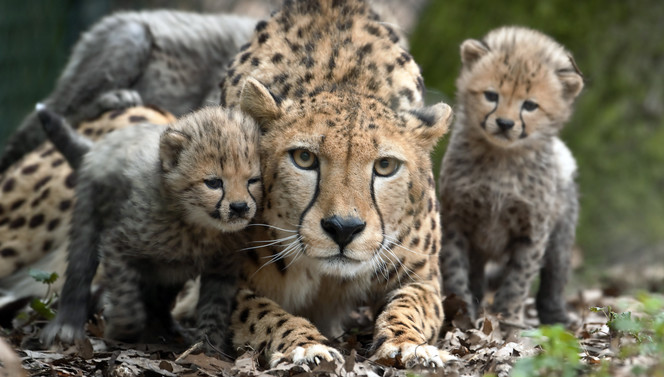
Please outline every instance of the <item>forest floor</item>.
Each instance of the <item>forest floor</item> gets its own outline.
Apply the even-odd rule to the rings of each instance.
[[[0,352],[0,376],[87,376],[110,377],[167,376],[298,376],[302,375],[377,376],[580,376],[664,376],[664,297],[654,294],[641,295],[638,299],[633,296],[614,296],[609,290],[581,290],[567,301],[572,323],[566,327],[537,327],[536,313],[532,299],[527,304],[525,325],[505,323],[495,316],[485,315],[473,324],[465,315],[458,315],[448,322],[438,346],[458,358],[436,370],[405,370],[368,357],[367,352],[371,338],[370,317],[356,313],[357,328],[336,342],[346,357],[344,364],[324,363],[314,366],[283,363],[275,368],[269,369],[260,353],[250,350],[242,351],[236,359],[220,359],[189,351],[182,346],[151,344],[133,345],[111,342],[100,338],[100,325],[88,324],[89,340],[70,347],[57,345],[48,350],[39,349],[38,334],[45,321],[33,321],[27,325],[12,329],[4,329]]]

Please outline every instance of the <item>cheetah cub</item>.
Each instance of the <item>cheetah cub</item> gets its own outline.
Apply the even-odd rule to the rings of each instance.
[[[225,329],[236,284],[232,256],[221,252],[221,246],[238,247],[236,237],[225,234],[245,228],[255,215],[262,196],[258,150],[258,128],[253,121],[237,112],[227,112],[218,107],[208,107],[186,116],[168,127],[149,124],[142,124],[113,132],[94,144],[76,133],[58,116],[47,110],[40,110],[39,115],[47,135],[77,171],[76,201],[72,222],[67,272],[57,317],[43,330],[42,341],[49,344],[57,337],[66,342],[83,337],[90,295],[90,284],[100,262],[103,268],[103,284],[106,289],[104,313],[106,320],[105,337],[125,341],[152,341],[147,335],[164,332],[175,336],[177,327],[170,315],[170,309],[177,294],[187,280],[202,273],[200,300],[198,306],[199,336],[210,351],[224,346]]]
[[[568,322],[563,292],[568,276],[578,210],[577,190],[575,185],[576,163],[569,150],[558,137],[558,133],[572,113],[572,105],[583,87],[583,79],[570,54],[564,47],[542,33],[522,27],[504,27],[490,32],[481,40],[466,40],[461,46],[462,70],[457,82],[458,113],[449,146],[444,157],[440,175],[439,196],[441,202],[444,233],[441,260],[446,295],[455,294],[467,304],[471,318],[475,318],[485,290],[485,264],[492,259],[504,265],[504,272],[492,305],[492,310],[508,320],[522,322],[523,303],[535,274],[540,270],[540,284],[536,300],[540,323]]]

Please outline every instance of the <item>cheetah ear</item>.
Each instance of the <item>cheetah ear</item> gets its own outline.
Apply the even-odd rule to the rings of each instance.
[[[563,98],[568,101],[573,101],[580,93],[584,86],[583,74],[581,72],[576,63],[571,55],[568,55],[568,57],[572,66],[572,69],[564,69],[557,72],[559,78],[563,86]]]
[[[409,110],[406,117],[407,127],[420,145],[429,150],[435,146],[440,138],[448,131],[452,118],[452,110],[450,106],[442,102],[431,106]]]
[[[460,49],[461,60],[464,67],[469,68],[478,60],[490,51],[489,47],[484,41],[473,39],[467,39],[461,44]]]
[[[191,139],[188,135],[174,129],[169,128],[161,134],[160,139],[159,155],[161,163],[162,170],[166,172],[170,171],[176,167],[179,161],[180,156],[182,152],[189,143]]]
[[[266,125],[282,116],[283,112],[280,106],[282,99],[274,95],[262,84],[254,78],[248,78],[245,82],[242,89],[240,101],[241,110],[252,117],[260,126],[262,131],[265,131]]]

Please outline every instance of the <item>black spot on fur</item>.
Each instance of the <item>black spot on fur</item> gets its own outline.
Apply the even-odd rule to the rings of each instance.
[[[57,228],[60,222],[60,220],[58,219],[54,219],[49,222],[47,227],[48,231],[52,231],[56,228]]]
[[[258,22],[255,29],[256,32],[260,32],[264,30],[267,26],[267,21],[263,20],[259,22]]]
[[[12,248],[7,247],[0,250],[0,255],[3,257],[14,257],[18,255],[17,251],[16,250]]]
[[[28,224],[30,228],[35,228],[39,226],[44,223],[44,215],[42,214],[37,214],[30,219],[29,224]]]
[[[65,179],[65,183],[66,187],[71,189],[74,188],[74,187],[76,183],[76,177],[74,172],[71,172]]]
[[[15,186],[15,179],[13,178],[9,178],[4,184],[2,190],[6,193],[12,191]]]
[[[23,168],[21,171],[21,173],[25,175],[29,175],[32,174],[38,170],[39,166],[39,164],[33,164]]]
[[[52,176],[46,176],[35,183],[34,187],[33,187],[35,191],[38,191],[40,189],[47,183],[52,179]],[[73,173],[69,174],[72,175],[73,175]]]
[[[22,206],[25,202],[25,200],[23,199],[19,199],[15,201],[10,205],[10,210],[13,211],[17,209]]]
[[[271,59],[272,63],[278,64],[277,63],[281,62],[284,56],[280,53],[277,53],[273,55]]]
[[[62,211],[66,211],[71,207],[72,201],[70,200],[62,200],[59,205],[59,209]]]
[[[249,313],[249,309],[245,308],[240,314],[240,318],[239,318],[242,323],[246,323],[246,322],[248,318]]]
[[[16,219],[15,219],[9,223],[9,229],[16,229],[21,227],[25,225],[26,224],[26,220],[24,217],[20,217]]]
[[[46,157],[56,152],[54,148],[50,148],[46,150],[46,151],[39,155],[43,158]]]
[[[130,116],[129,121],[133,123],[145,122],[148,120],[147,118],[143,116],[139,116],[133,115],[134,116]]]
[[[244,52],[240,57],[240,63],[242,64],[246,62],[251,56],[251,53],[249,52]]]

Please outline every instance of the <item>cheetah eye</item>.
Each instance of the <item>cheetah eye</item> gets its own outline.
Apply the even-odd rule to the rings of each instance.
[[[248,185],[252,185],[253,184],[261,181],[261,178],[259,177],[254,177],[248,180]]]
[[[527,101],[524,101],[522,106],[524,110],[529,111],[533,111],[538,108],[538,104],[536,102],[529,100],[525,100]]]
[[[315,154],[305,149],[297,149],[289,151],[294,164],[301,169],[310,170],[314,169],[318,167],[318,160]]]
[[[375,161],[374,166],[374,172],[379,176],[384,177],[388,177],[393,175],[397,172],[401,165],[401,161],[400,161],[395,158],[388,157],[384,157],[379,159]]]
[[[223,183],[221,179],[217,178],[213,178],[215,179],[205,179],[204,182],[208,188],[215,190],[223,187]]]
[[[484,95],[486,100],[490,102],[497,102],[499,98],[499,94],[493,91],[484,91]]]

